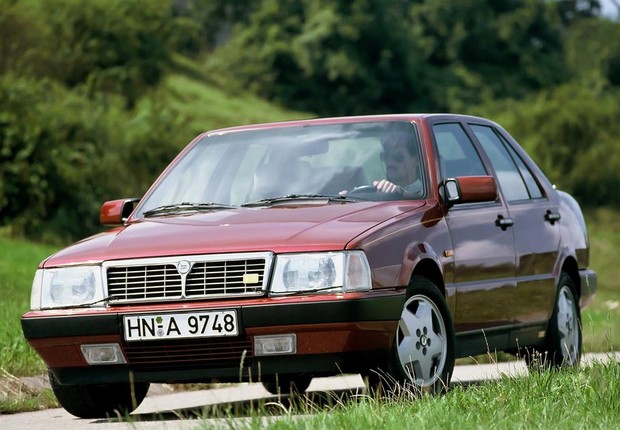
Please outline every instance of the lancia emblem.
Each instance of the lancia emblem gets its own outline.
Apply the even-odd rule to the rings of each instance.
[[[190,271],[191,266],[190,262],[183,260],[184,261],[180,261],[177,265],[177,269],[179,273],[183,275],[186,274]]]

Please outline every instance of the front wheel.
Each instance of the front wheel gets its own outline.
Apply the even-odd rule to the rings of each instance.
[[[415,277],[409,287],[407,299],[404,304],[396,332],[389,365],[389,376],[395,382],[406,387],[413,388],[414,392],[442,392],[447,388],[454,367],[455,337],[452,318],[445,299],[436,286],[426,278]]]
[[[142,402],[146,395],[149,387],[149,383],[124,383],[101,385],[61,385],[50,370],[49,374],[50,384],[54,393],[62,407],[74,416],[81,418],[105,418],[116,413],[127,414],[134,410]]]
[[[266,390],[275,395],[288,395],[294,393],[304,393],[309,386],[312,380],[312,376],[308,375],[274,375],[263,379],[262,383]]]

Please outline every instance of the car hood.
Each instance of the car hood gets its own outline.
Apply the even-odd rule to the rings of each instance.
[[[46,267],[51,267],[72,264],[96,264],[107,260],[197,254],[264,251],[283,252],[315,251],[344,249],[349,242],[376,226],[402,214],[424,205],[424,201],[399,201],[395,202],[370,202],[345,204],[281,206],[219,210],[183,215],[147,218],[85,239],[54,254],[42,264]]]

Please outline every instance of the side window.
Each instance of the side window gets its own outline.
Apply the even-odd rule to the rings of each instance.
[[[542,198],[543,194],[540,186],[529,169],[518,155],[510,145],[506,145],[510,154],[515,162],[526,184],[529,193],[531,198]]]
[[[444,178],[463,176],[472,176],[487,175],[483,164],[471,141],[459,123],[447,123],[445,124],[438,124],[433,126],[433,132],[435,139],[440,160],[441,173]]]
[[[543,197],[540,188],[532,175],[523,162],[517,155],[494,131],[490,126],[471,125],[471,128],[481,144],[496,172],[499,184],[507,201],[513,201]]]

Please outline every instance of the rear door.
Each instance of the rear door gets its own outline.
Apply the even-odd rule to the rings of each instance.
[[[517,260],[516,273],[518,290],[514,297],[511,314],[515,323],[523,325],[524,328],[531,327],[537,323],[545,325],[553,306],[556,288],[553,270],[557,262],[560,245],[560,228],[561,216],[558,203],[549,198],[531,170],[523,159],[497,128],[486,124],[468,124],[483,148],[496,174],[501,191],[507,204],[509,214],[514,223],[513,229],[515,237]],[[538,337],[542,337],[543,333],[539,330]]]

